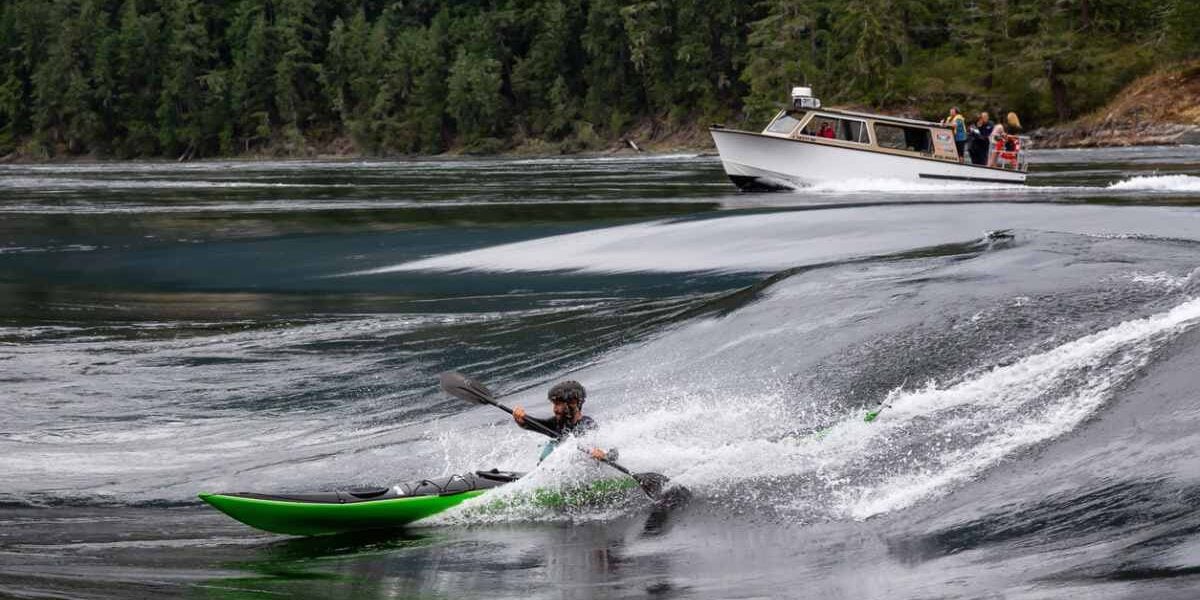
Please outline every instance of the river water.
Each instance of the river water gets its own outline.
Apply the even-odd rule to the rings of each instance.
[[[329,162],[325,161],[0,165],[0,489],[0,596],[96,598],[644,598],[1195,598],[1200,587],[1200,211],[1200,147],[1037,151],[1028,189],[949,187],[863,179],[787,193],[742,194],[725,179],[716,158],[706,156]],[[602,424],[589,443],[618,449],[634,471],[659,471],[694,492],[690,505],[663,515],[639,500],[563,512],[525,507],[483,512],[468,504],[400,532],[296,539],[256,532],[197,502],[199,491],[304,491],[390,483],[493,467],[533,471],[513,488],[545,487],[605,474],[580,454],[559,452],[537,467],[538,439],[492,408],[464,404],[436,390],[436,374],[450,368],[469,373],[536,414],[549,413],[544,390],[558,379],[578,379],[588,387],[587,411]],[[883,401],[887,405],[874,423],[861,417]]]

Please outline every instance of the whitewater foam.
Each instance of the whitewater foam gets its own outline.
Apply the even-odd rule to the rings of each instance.
[[[918,471],[896,475],[879,485],[845,492],[844,507],[848,514],[859,519],[905,507],[939,493],[976,476],[1026,448],[1052,440],[1076,428],[1112,397],[1113,390],[1147,364],[1152,354],[1163,345],[1200,321],[1200,299],[1192,299],[1164,313],[1126,322],[1006,366],[997,367],[979,377],[942,389],[925,389],[900,396],[875,435],[895,429],[919,417],[932,417],[955,408],[969,408],[974,425],[987,424],[979,442],[946,454]]]
[[[962,183],[950,181],[925,181],[891,178],[856,178],[816,183],[793,189],[791,193],[804,195],[821,194],[858,194],[866,192],[876,192],[903,196],[918,195],[963,195],[974,199],[994,201],[1009,197],[1030,195],[1093,194],[1103,191],[1122,192],[1134,191],[1187,193],[1200,192],[1200,177],[1183,174],[1134,176],[1100,186],[1025,185],[977,183]]]
[[[883,399],[887,407],[875,422],[863,422],[864,409],[849,407],[841,398],[800,396],[765,373],[757,373],[758,383],[747,387],[726,380],[729,374],[696,372],[723,360],[734,364],[753,348],[772,346],[745,319],[756,322],[763,312],[694,322],[681,331],[576,376],[591,382],[620,381],[623,388],[636,390],[637,402],[624,402],[616,414],[600,415],[603,437],[596,445],[619,448],[629,469],[661,471],[722,511],[769,511],[800,523],[842,518],[856,520],[903,509],[951,492],[1028,450],[1066,435],[1088,421],[1167,344],[1200,322],[1200,299],[1191,298],[1166,311],[1131,320],[1064,342],[1047,341],[1023,357],[981,370],[967,369],[944,381],[909,382],[892,388]],[[453,449],[447,440],[446,460],[463,469],[483,464],[532,466],[539,440],[527,440],[506,420]],[[568,469],[545,478],[540,467],[514,492],[578,477],[588,466],[573,458],[555,468]],[[460,521],[559,518],[530,507],[483,516],[468,511],[455,516]],[[767,304],[795,305],[788,293],[773,291]],[[714,339],[731,341],[706,348],[697,356],[691,342]],[[1015,297],[997,300],[997,306],[1011,306]],[[669,353],[680,347],[688,350],[678,357]],[[684,362],[697,366],[681,373]]]
[[[1140,191],[1163,192],[1200,192],[1200,177],[1182,174],[1174,174],[1172,175],[1137,176],[1109,184],[1106,189],[1116,191]]]
[[[1127,275],[1127,278],[1134,283],[1145,285],[1148,287],[1163,288],[1172,291],[1184,289],[1189,283],[1189,275],[1178,276],[1162,271],[1151,273],[1135,272]]]
[[[996,183],[997,184],[981,183],[931,182],[891,178],[853,178],[843,180],[819,182],[793,190],[794,193],[811,193],[816,192],[837,193],[882,192],[898,194],[975,194],[983,190],[991,191],[1000,190],[1026,192],[1030,189],[1019,185]]]

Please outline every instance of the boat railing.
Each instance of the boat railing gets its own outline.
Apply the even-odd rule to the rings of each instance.
[[[1024,172],[1028,170],[1027,158],[1030,145],[1030,138],[1023,136],[1010,136],[1016,139],[1015,150],[998,150],[995,144],[989,144],[988,165],[1009,170]]]
[[[1017,170],[1023,172],[1027,172],[1028,168],[1027,160],[1028,154],[1028,150],[1031,146],[1031,139],[1024,136],[1017,136],[1019,144]]]

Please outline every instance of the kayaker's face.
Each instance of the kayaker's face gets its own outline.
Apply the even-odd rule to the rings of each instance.
[[[580,413],[579,402],[554,401],[553,408],[555,418],[561,422],[572,423],[579,419]]]

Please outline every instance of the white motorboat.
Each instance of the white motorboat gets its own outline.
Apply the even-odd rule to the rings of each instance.
[[[850,111],[823,109],[808,87],[793,88],[791,106],[781,110],[761,132],[742,131],[714,125],[710,130],[727,175],[743,191],[786,189],[827,182],[869,179],[881,179],[990,184],[1025,184],[1027,168],[1019,140],[1011,136],[1007,144],[1002,140],[1000,149],[990,148],[987,164],[974,164],[959,155],[951,127],[937,123]]]

